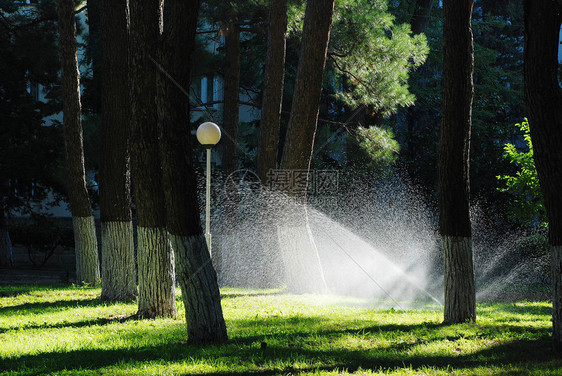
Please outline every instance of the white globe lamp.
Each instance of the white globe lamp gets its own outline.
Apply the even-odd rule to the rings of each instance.
[[[212,122],[204,122],[197,128],[196,136],[199,142],[205,147],[209,148],[217,144],[220,140],[221,136],[221,132],[220,127],[216,124]]]
[[[210,203],[211,169],[211,148],[219,142],[221,137],[221,131],[219,126],[212,122],[203,122],[198,128],[196,132],[197,140],[207,149],[206,170],[206,231],[205,236],[209,252],[211,254],[211,244],[210,221]]]

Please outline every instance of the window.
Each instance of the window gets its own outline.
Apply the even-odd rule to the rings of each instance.
[[[38,101],[39,99],[39,95],[40,91],[39,84],[33,82],[29,82],[28,84],[28,88],[27,90],[33,100]]]

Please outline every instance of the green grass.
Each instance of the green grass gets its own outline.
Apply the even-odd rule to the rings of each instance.
[[[550,343],[551,307],[548,302],[487,303],[478,305],[478,324],[443,326],[440,307],[423,306],[421,310],[406,311],[369,308],[370,302],[364,300],[329,296],[290,295],[271,290],[222,289],[224,312],[230,339],[226,345],[197,347],[187,345],[182,302],[178,297],[179,319],[135,320],[130,317],[136,310],[136,304],[107,304],[100,301],[98,288],[24,286],[20,287],[0,287],[0,375],[33,375],[42,374],[65,375],[297,375],[371,375],[375,374],[406,375],[562,375],[562,360],[554,355]]]

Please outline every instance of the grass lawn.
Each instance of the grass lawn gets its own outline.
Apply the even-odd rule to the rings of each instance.
[[[290,295],[271,290],[224,289],[222,302],[230,339],[227,345],[219,346],[193,347],[185,344],[186,334],[181,297],[177,301],[179,319],[135,320],[129,317],[136,312],[136,304],[106,304],[99,300],[100,288],[16,286],[0,288],[0,375],[153,375],[370,375],[374,374],[407,375],[562,375],[562,359],[555,356],[550,345],[551,307],[548,302],[487,303],[478,305],[478,324],[441,326],[442,308],[426,306],[420,310],[399,311],[369,308],[369,301],[329,296]]]

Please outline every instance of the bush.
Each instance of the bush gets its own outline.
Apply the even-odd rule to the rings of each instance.
[[[10,236],[13,243],[21,245],[27,248],[29,259],[33,265],[39,266],[43,266],[53,254],[58,246],[73,247],[74,243],[73,232],[71,228],[67,228],[59,226],[55,219],[42,215],[34,214],[28,222],[10,227]]]
[[[538,223],[540,227],[546,228],[548,224],[542,194],[540,189],[539,180],[533,157],[533,148],[528,121],[526,119],[521,123],[516,125],[523,133],[524,139],[527,146],[527,151],[519,151],[514,144],[507,143],[504,147],[504,157],[517,166],[517,172],[513,175],[501,175],[497,176],[498,181],[506,183],[504,188],[497,188],[502,192],[508,193],[513,199],[510,207],[508,211],[508,217],[514,220],[522,222],[528,225],[534,225]]]

